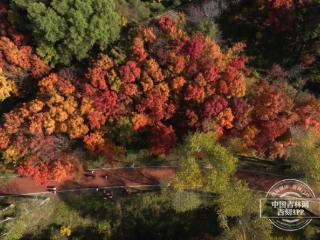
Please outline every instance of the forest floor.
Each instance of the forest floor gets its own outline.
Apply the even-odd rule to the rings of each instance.
[[[82,176],[76,181],[66,181],[60,184],[50,181],[48,185],[51,185],[57,186],[58,192],[84,190],[90,188],[97,188],[95,187],[104,188],[128,187],[149,186],[157,186],[161,184],[164,184],[174,177],[177,168],[173,167],[138,167],[134,168],[126,168],[104,169],[96,170],[95,177],[90,177]],[[15,177],[0,185],[0,195],[23,195],[21,194],[33,195],[42,194],[47,192],[46,186],[37,186],[31,178],[21,177]],[[285,176],[279,176],[265,173],[245,171],[238,170],[235,177],[246,181],[251,189],[257,191],[267,192],[272,185],[281,180],[285,179]],[[108,179],[104,179],[106,175]]]

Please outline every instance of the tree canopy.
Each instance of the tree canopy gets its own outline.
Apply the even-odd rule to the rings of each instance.
[[[319,162],[320,150],[319,144],[320,142],[320,136],[319,132],[312,128],[306,131],[302,129],[293,129],[292,131],[293,135],[296,140],[295,145],[290,148],[287,156],[287,160],[290,164],[293,171],[299,173],[308,179],[316,182],[320,182],[320,177],[319,173],[320,169],[320,160]]]
[[[48,63],[52,65],[59,64],[68,65],[73,59],[82,60],[88,56],[88,52],[92,49],[94,45],[104,48],[111,42],[117,39],[119,35],[119,18],[115,10],[115,4],[113,0],[50,0],[46,1],[30,0],[14,0],[12,5],[13,11],[19,11],[21,15],[27,18],[28,22],[28,26],[32,33],[37,45],[37,53]]]

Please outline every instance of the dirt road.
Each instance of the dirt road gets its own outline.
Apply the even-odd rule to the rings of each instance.
[[[131,187],[139,185],[158,185],[168,181],[176,174],[176,167],[141,167],[139,168],[130,168],[104,169],[96,170],[96,177],[83,177],[77,181],[68,181],[62,184],[58,184],[54,182],[50,182],[49,185],[56,185],[59,190],[64,190],[100,187],[109,187],[124,186]],[[46,186],[38,186],[29,178],[16,177],[12,179],[6,184],[0,187],[0,195],[23,194],[28,194],[46,192]],[[248,182],[250,188],[254,190],[263,191],[267,191],[276,182],[284,179],[284,177],[265,174],[263,173],[257,173],[245,171],[238,171],[235,176],[239,179],[242,179]],[[106,175],[108,179],[104,179]]]

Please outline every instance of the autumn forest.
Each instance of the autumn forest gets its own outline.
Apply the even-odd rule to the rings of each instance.
[[[217,208],[219,233],[198,235],[191,239],[211,239],[218,235],[223,239],[318,239],[320,229],[310,224],[309,233],[301,232],[298,236],[277,234],[267,223],[264,230],[255,228],[256,235],[248,232],[243,238],[238,238],[243,232],[235,219],[251,216],[251,223],[261,221],[244,206],[253,197],[245,180],[236,180],[233,176],[238,169],[265,171],[264,164],[272,166],[270,172],[306,179],[315,186],[320,182],[320,47],[320,2],[316,0],[266,0],[232,1],[206,0],[200,1],[106,0],[0,0],[0,170],[3,175],[29,177],[39,186],[46,186],[53,181],[60,184],[79,178],[89,168],[128,166],[133,163],[137,165],[178,164],[178,171],[172,182],[171,200],[162,200],[162,204],[178,197],[189,198],[190,204]],[[204,200],[196,204],[194,195],[182,195],[194,190],[220,195],[218,203]],[[240,210],[229,209],[223,202],[233,193],[238,193]],[[98,235],[90,239],[132,239],[113,233],[115,226],[111,224],[108,235]],[[73,233],[61,233],[57,239],[89,239],[78,233],[79,238],[71,238]],[[155,239],[181,239],[166,235]],[[39,238],[3,238],[8,239],[45,239]],[[255,164],[247,163],[250,158]],[[190,206],[183,211],[194,209]],[[153,235],[145,235],[144,240]]]

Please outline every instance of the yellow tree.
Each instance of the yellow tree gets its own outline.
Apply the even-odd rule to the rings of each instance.
[[[197,189],[202,187],[203,186],[202,179],[202,175],[201,170],[199,165],[194,157],[188,157],[186,158],[181,160],[179,168],[179,170],[173,181],[173,185],[175,189],[179,191],[183,191],[189,189]]]
[[[6,99],[12,95],[17,94],[17,90],[16,85],[13,80],[9,80],[5,77],[3,72],[1,68],[0,69],[0,102],[4,101]]]
[[[320,146],[319,148],[320,140],[320,134],[318,130],[314,128],[309,128],[311,129],[305,130],[296,128],[292,130],[294,144],[289,150],[287,157],[287,161],[291,164],[291,169],[295,172],[302,174],[305,177],[311,180],[320,183],[320,162],[319,158],[320,154]]]

